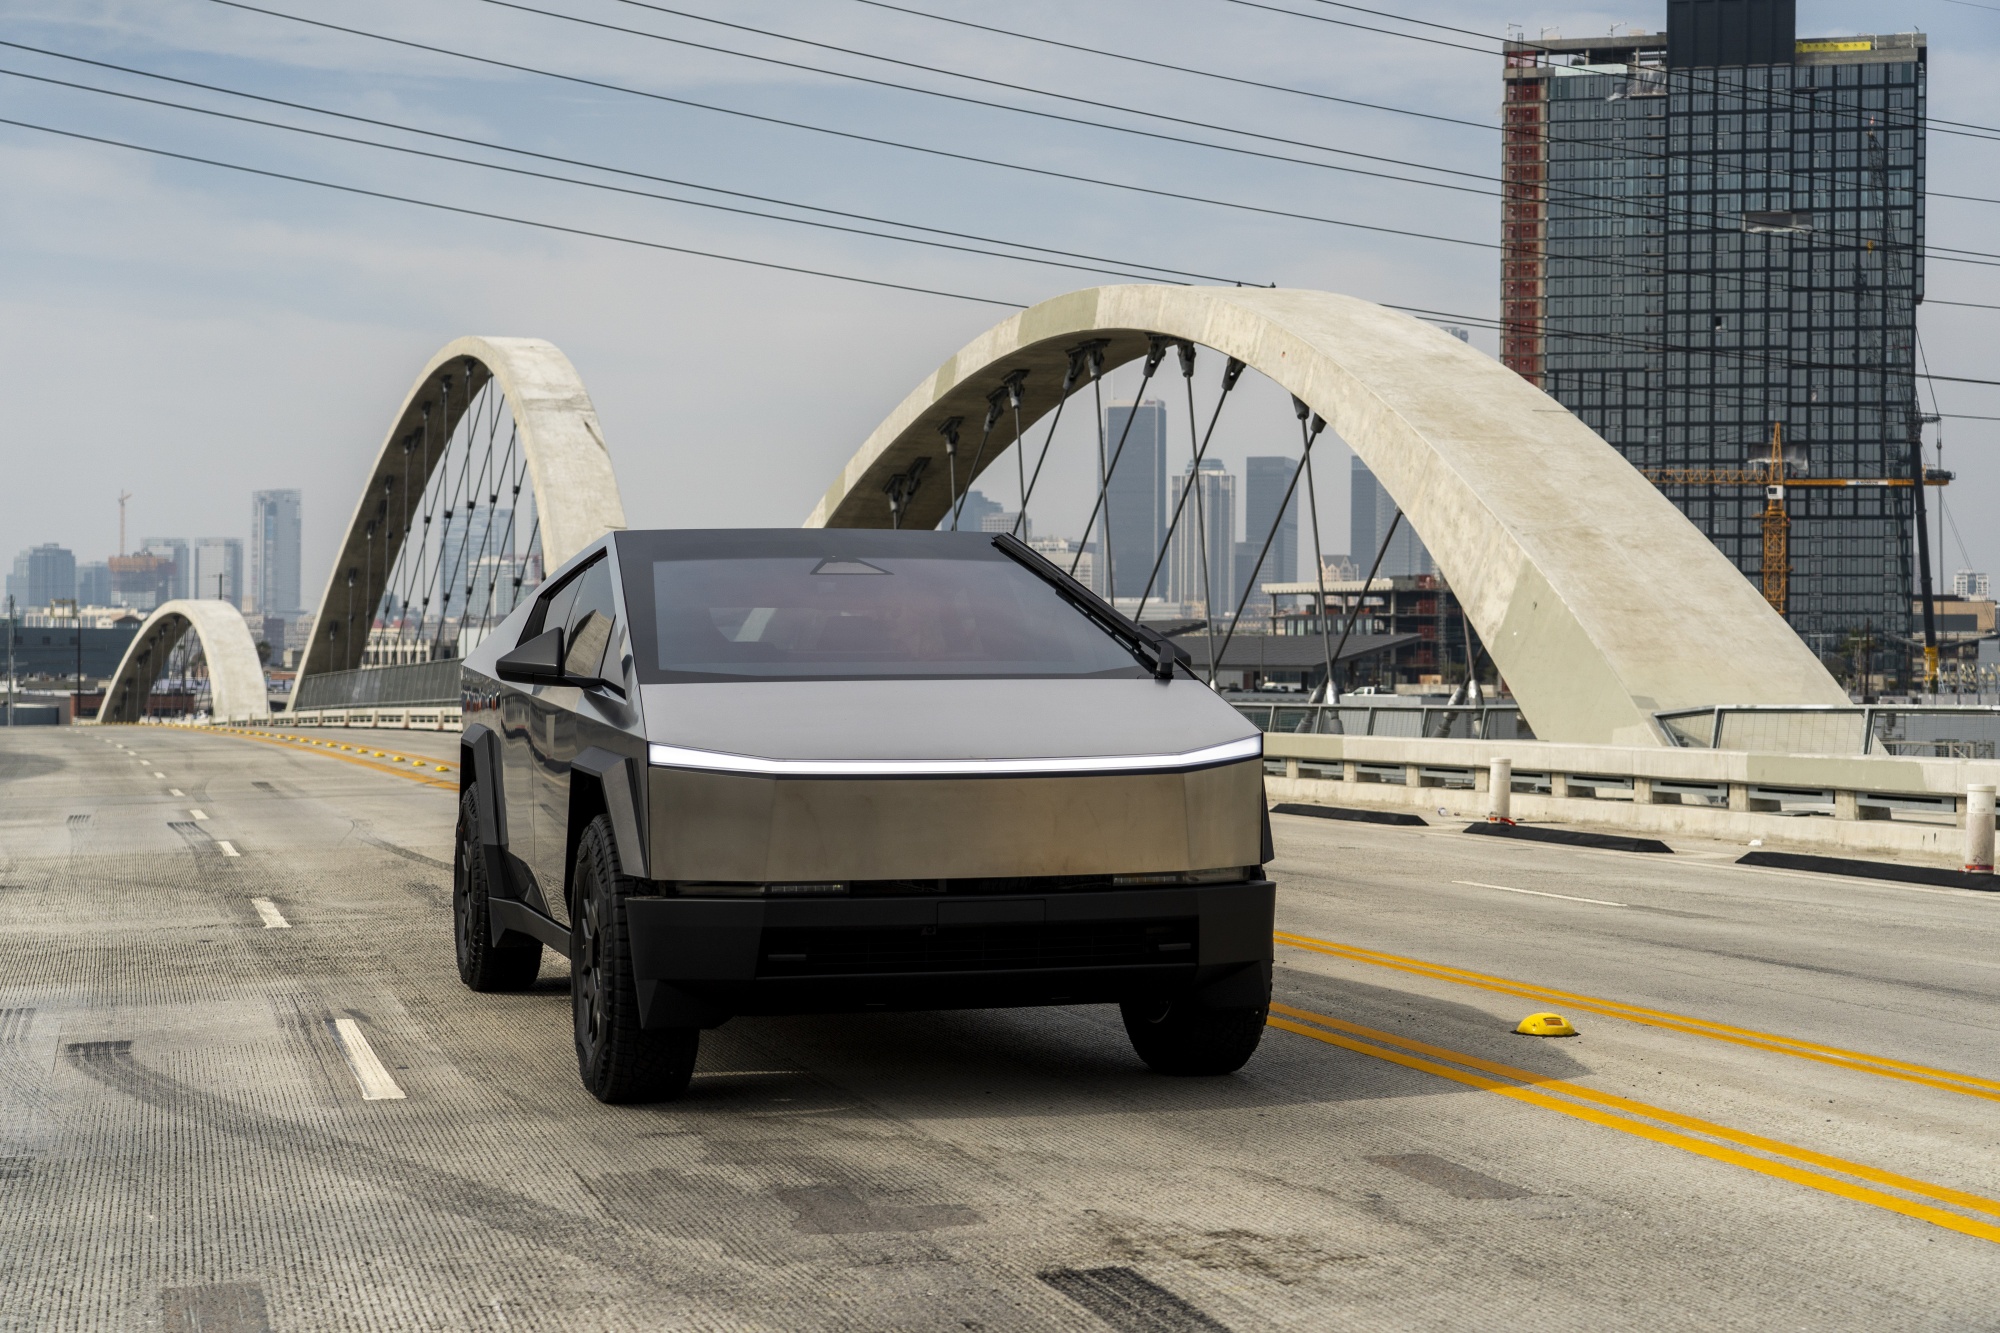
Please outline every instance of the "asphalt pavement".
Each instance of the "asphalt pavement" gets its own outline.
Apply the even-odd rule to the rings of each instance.
[[[550,954],[533,993],[477,996],[456,980],[448,921],[456,736],[425,732],[244,734],[156,726],[0,731],[0,1329],[806,1329],[1017,1330],[1973,1328],[2000,1324],[1999,896],[1737,867],[1738,847],[1676,843],[1674,856],[1617,853],[1274,815],[1281,942],[1273,1028],[1248,1068],[1225,1080],[1168,1080],[1143,1069],[1109,1008],[735,1020],[708,1036],[690,1097],[658,1108],[604,1108],[577,1083],[564,963]],[[1517,1020],[1547,1009],[1573,1020],[1575,1038],[1515,1036]]]

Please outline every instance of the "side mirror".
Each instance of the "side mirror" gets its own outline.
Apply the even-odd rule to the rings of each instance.
[[[498,659],[495,673],[503,681],[522,684],[550,684],[562,681],[563,630],[558,626],[528,640]]]

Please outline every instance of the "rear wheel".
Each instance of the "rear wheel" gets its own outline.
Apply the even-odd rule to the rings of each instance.
[[[1178,1076],[1212,1076],[1232,1073],[1241,1068],[1256,1050],[1264,1030],[1268,1007],[1203,1008],[1188,999],[1162,1000],[1129,1000],[1120,1004],[1122,1018],[1135,1052],[1156,1073]]]
[[[608,818],[600,815],[587,826],[578,842],[573,878],[575,909],[572,915],[572,993],[576,1048],[582,1084],[597,1098],[609,1104],[671,1100],[684,1093],[693,1071],[700,1035],[699,1028],[646,1029],[641,1026],[625,910],[630,883],[622,874]]]
[[[539,970],[542,945],[538,942],[495,944],[491,928],[490,885],[480,839],[476,784],[469,784],[462,795],[457,825],[454,871],[453,909],[457,964],[462,981],[473,990],[487,992],[525,990],[534,983]]]

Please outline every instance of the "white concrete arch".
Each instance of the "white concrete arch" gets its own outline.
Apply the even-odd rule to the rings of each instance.
[[[182,637],[191,629],[201,644],[210,685],[210,714],[216,721],[241,722],[268,719],[269,713],[263,664],[244,616],[225,601],[180,599],[162,604],[144,620],[109,682],[98,720],[106,723],[139,721],[145,716],[148,696]]]
[[[1732,564],[1645,479],[1582,421],[1513,372],[1430,324],[1356,298],[1303,290],[1128,285],[1082,290],[1036,305],[979,336],[925,379],[862,445],[807,520],[807,526],[890,527],[885,486],[928,459],[902,525],[933,527],[947,511],[947,470],[940,425],[962,417],[962,439],[976,441],[990,394],[1010,372],[1025,369],[1026,421],[1056,406],[1069,349],[1085,339],[1107,339],[1105,369],[1141,358],[1153,333],[1198,344],[1243,361],[1307,403],[1368,465],[1427,545],[1540,738],[1574,743],[1667,744],[1651,716],[1657,710],[1735,703],[1847,704],[1847,696],[1814,655]],[[970,485],[971,443],[960,447],[958,488]],[[1012,437],[1003,424],[985,461]]]
[[[590,398],[569,359],[553,344],[535,338],[463,337],[435,353],[395,414],[356,507],[319,604],[309,647],[300,665],[299,684],[311,676],[361,666],[369,625],[407,534],[396,528],[404,488],[419,495],[430,474],[412,476],[402,442],[413,434],[446,441],[477,394],[490,381],[497,381],[516,427],[536,507],[545,564],[552,569],[605,532],[625,527],[625,517],[608,453]],[[371,539],[371,523],[384,535],[380,543]]]

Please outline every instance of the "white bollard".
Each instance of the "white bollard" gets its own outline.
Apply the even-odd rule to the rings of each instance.
[[[1994,868],[1996,787],[1990,784],[1974,784],[1967,787],[1965,835],[1965,872],[1991,874]]]
[[[1512,824],[1511,811],[1511,759],[1495,758],[1489,762],[1489,805],[1487,822]]]

